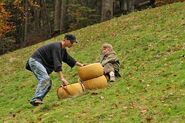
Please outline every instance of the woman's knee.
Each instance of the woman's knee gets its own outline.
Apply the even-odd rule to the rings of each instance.
[[[110,63],[109,63],[105,65],[104,68],[104,73],[106,74],[112,71],[114,71],[114,68],[112,64]]]

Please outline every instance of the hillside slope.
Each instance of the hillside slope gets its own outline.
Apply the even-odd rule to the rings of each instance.
[[[151,9],[139,12],[135,12],[128,15],[113,19],[109,21],[72,32],[74,34],[75,34],[80,42],[73,48],[69,50],[72,56],[81,62],[86,63],[96,62],[99,55],[101,45],[105,42],[111,43],[114,47],[120,59],[121,65],[121,71],[122,77],[118,79],[116,83],[110,83],[109,87],[105,89],[93,91],[89,91],[78,97],[62,100],[57,100],[56,91],[60,84],[55,73],[51,75],[53,81],[53,85],[52,89],[45,99],[43,105],[34,108],[27,101],[32,97],[37,82],[32,74],[24,68],[26,60],[36,49],[44,44],[62,39],[63,35],[53,39],[4,55],[0,57],[0,122],[15,122],[19,123],[34,122],[80,122],[78,123],[97,122],[134,122],[138,123],[143,122],[164,122],[168,123],[170,122],[183,123],[185,119],[185,3],[176,3],[159,8]],[[64,65],[64,72],[68,80],[73,83],[78,81],[77,68],[71,69],[66,65]]]

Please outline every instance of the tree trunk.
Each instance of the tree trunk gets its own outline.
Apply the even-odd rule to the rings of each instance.
[[[128,11],[128,0],[122,0],[124,1],[123,4],[123,9],[124,11]]]
[[[25,0],[25,17],[24,30],[24,42],[21,42],[21,46],[25,46],[23,45],[26,44],[27,40],[28,28],[28,0]]]
[[[128,7],[129,11],[134,11],[134,0],[127,0],[128,2]]]
[[[112,18],[113,16],[113,0],[102,0],[102,7],[101,11],[102,9],[101,16],[101,20],[104,21]]]
[[[60,15],[61,11],[61,0],[55,0],[55,5],[54,18],[54,32],[59,31],[60,31],[60,19],[61,13]]]
[[[134,9],[134,0],[120,0],[120,4],[121,10],[123,13],[127,13],[127,12],[135,10]]]
[[[46,0],[43,0],[43,15],[45,20],[47,31],[46,29],[47,33],[46,31],[47,35],[48,37],[51,33],[51,26],[49,17],[48,10],[46,4]]]
[[[100,0],[97,0],[96,10],[97,10],[98,15],[101,15],[101,11],[102,3]]]
[[[67,10],[66,9],[66,5],[67,1],[66,0],[62,0],[61,7],[60,21],[60,33],[64,32],[65,30],[65,19]]]
[[[33,19],[34,17],[34,26],[33,30],[35,31],[40,28],[39,24],[40,26],[39,22],[40,24],[40,17],[39,19],[40,12],[40,8],[34,8],[33,12],[34,11]]]

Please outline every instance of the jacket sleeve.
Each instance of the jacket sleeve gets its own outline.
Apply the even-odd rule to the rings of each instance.
[[[66,49],[63,57],[63,61],[68,64],[71,68],[75,66],[76,62],[76,60],[69,55]]]
[[[62,71],[61,65],[62,67],[61,60],[61,55],[60,51],[56,50],[58,49],[53,49],[52,53],[53,61],[54,71],[57,72]]]
[[[114,63],[118,61],[118,59],[116,55],[114,54],[110,54],[106,59],[101,62],[101,63],[103,66],[108,63]]]

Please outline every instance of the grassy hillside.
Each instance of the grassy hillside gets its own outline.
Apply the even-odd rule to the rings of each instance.
[[[90,63],[95,62],[99,56],[100,48],[104,42],[108,42],[112,44],[120,59],[121,65],[121,71],[122,77],[118,79],[116,83],[110,83],[108,88],[94,91],[88,91],[81,96],[63,100],[57,100],[56,91],[60,84],[60,83],[55,73],[51,75],[53,81],[53,85],[52,89],[45,99],[44,104],[38,107],[33,107],[27,102],[33,95],[37,84],[36,80],[32,74],[24,68],[26,61],[33,52],[39,47],[49,42],[53,42],[63,38],[63,35],[45,42],[9,53],[0,57],[0,122],[14,122],[18,123],[35,122],[61,122],[66,123],[75,122],[79,123],[96,122],[112,122],[116,123],[120,122],[131,123],[149,122],[156,123],[160,122],[165,123],[183,123],[185,120],[185,3],[176,3],[158,8],[132,13],[126,16],[119,17],[103,23],[95,25],[73,32],[77,37],[80,42],[76,46],[69,50],[72,56],[73,56],[79,61],[85,63]],[[66,65],[64,65],[64,72],[67,79],[72,83],[77,82],[78,77],[76,68],[72,69]]]

